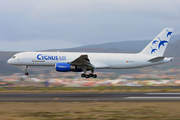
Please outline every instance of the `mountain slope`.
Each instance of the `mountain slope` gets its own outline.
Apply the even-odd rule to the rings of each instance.
[[[131,41],[127,41],[113,42],[112,42],[100,44],[96,44],[83,46],[79,47],[63,49],[60,49],[60,51],[75,52],[124,52],[122,53],[127,52],[133,52],[131,53],[139,52],[147,45],[149,44],[151,40],[135,40]],[[178,41],[179,39],[180,41],[180,34],[176,35],[173,35],[171,38],[170,43],[174,43]]]

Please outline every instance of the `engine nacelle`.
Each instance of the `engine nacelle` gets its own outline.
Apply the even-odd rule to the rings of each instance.
[[[77,66],[74,66],[68,63],[56,63],[55,67],[56,71],[61,72],[69,72],[67,71],[81,72],[82,70],[83,69],[78,69]]]

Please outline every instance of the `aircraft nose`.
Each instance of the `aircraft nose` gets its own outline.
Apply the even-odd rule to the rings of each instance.
[[[10,58],[7,62],[8,64],[12,64],[12,60]]]

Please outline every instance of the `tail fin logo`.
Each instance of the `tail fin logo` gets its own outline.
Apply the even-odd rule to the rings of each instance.
[[[155,43],[159,42],[158,46],[158,50],[159,48],[160,50],[161,46],[165,46],[166,45],[164,44],[169,42],[165,40],[161,40],[158,36],[159,41],[158,40],[154,40],[152,43],[152,45],[157,44]],[[153,49],[151,46],[152,51],[151,49],[151,54],[155,53],[157,50],[157,49]]]
[[[167,29],[165,30],[169,33],[167,33],[167,37],[173,33],[171,31],[170,33]]]
[[[157,43],[155,42],[159,42],[156,40],[155,40],[152,42],[152,45]]]
[[[151,50],[151,54],[154,52],[155,53],[157,49],[153,49],[151,46],[152,52]]]
[[[140,53],[141,54],[149,55],[154,56],[163,56],[168,44],[173,32],[174,28],[165,28],[153,39],[152,40]]]
[[[160,42],[158,46],[159,50],[162,45],[163,47],[165,43],[168,43],[168,41],[164,40],[162,41],[158,36],[158,38]]]

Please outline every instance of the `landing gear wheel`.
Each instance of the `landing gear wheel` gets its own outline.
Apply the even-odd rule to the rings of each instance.
[[[97,75],[95,74],[93,74],[93,78],[97,78]]]
[[[25,72],[25,75],[29,75],[29,73],[27,72]]]
[[[82,73],[84,74],[81,74],[82,79],[83,78],[86,77],[86,74]]]
[[[90,72],[89,77],[93,77],[93,74],[91,73]]]
[[[84,77],[89,78],[90,76],[88,74]]]

